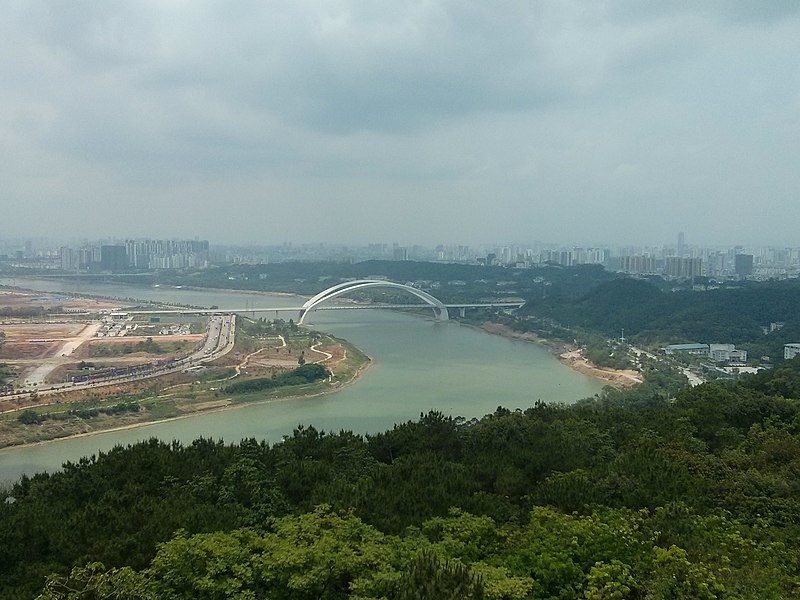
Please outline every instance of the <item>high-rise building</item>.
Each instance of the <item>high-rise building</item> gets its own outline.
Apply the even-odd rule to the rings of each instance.
[[[89,268],[94,262],[94,252],[92,246],[84,246],[79,248],[77,252],[78,256],[78,266],[81,268]]]
[[[650,256],[636,255],[632,256],[623,256],[614,258],[613,265],[621,271],[631,273],[656,273],[656,259]]]
[[[128,262],[125,245],[102,245],[100,250],[101,258],[100,263],[103,270],[114,272],[124,272],[128,266]]]
[[[665,264],[665,274],[668,276],[683,279],[689,279],[702,275],[702,258],[667,257]]]
[[[75,252],[71,247],[62,246],[59,251],[60,256],[61,270],[67,271],[71,271],[77,267],[77,257]]]
[[[754,258],[752,254],[736,254],[734,262],[736,275],[742,278],[750,276],[753,274],[753,270]]]

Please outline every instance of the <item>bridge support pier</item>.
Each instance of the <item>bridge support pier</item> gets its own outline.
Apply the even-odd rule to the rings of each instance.
[[[465,317],[466,307],[461,307],[459,310],[460,317],[463,318]]]

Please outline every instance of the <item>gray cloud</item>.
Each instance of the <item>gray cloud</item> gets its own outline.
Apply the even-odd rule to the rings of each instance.
[[[797,243],[786,214],[798,216],[795,195],[800,181],[795,164],[800,144],[800,4],[793,2],[612,2],[340,2],[113,3],[12,2],[0,31],[0,151],[8,158],[0,168],[4,184],[0,199],[6,215],[0,234],[58,233],[59,228],[124,235],[203,235],[213,239],[358,241],[461,242],[514,239],[661,241],[684,229],[694,240]],[[220,228],[219,207],[246,217]],[[95,211],[126,216],[94,221]]]

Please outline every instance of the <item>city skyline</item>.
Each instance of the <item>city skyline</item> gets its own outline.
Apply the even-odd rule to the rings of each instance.
[[[214,266],[298,261],[305,262],[329,261],[354,263],[371,260],[440,262],[527,268],[548,264],[564,266],[601,265],[611,271],[627,273],[635,276],[661,275],[674,279],[694,279],[698,277],[772,279],[797,278],[800,274],[800,247],[744,246],[708,246],[687,244],[684,232],[679,232],[676,244],[639,246],[621,245],[518,244],[462,245],[440,244],[434,246],[373,243],[365,245],[306,244],[236,245],[213,243],[207,240],[154,239],[150,238],[115,240],[106,238],[63,245],[55,240],[0,240],[0,267],[53,270],[76,273],[115,273],[169,270],[201,270]]]
[[[361,3],[240,2],[232,9],[201,3],[169,5],[150,1],[135,6],[20,3],[9,6],[1,31],[0,150],[3,154],[0,237],[95,237],[98,227],[114,237],[200,237],[225,243],[314,242],[364,244],[389,238],[404,244],[487,243],[507,240],[604,244],[670,243],[681,230],[689,243],[794,246],[797,242],[800,136],[800,75],[795,66],[800,49],[800,4],[793,2],[752,3],[736,1],[689,6],[668,2],[650,6],[621,0],[595,3],[511,2],[500,7],[478,3]]]

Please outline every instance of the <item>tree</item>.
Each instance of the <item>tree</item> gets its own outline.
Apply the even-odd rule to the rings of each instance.
[[[654,548],[655,555],[654,576],[647,585],[646,600],[660,600],[666,598],[678,600],[714,600],[724,597],[724,587],[718,583],[715,577],[705,565],[691,563],[685,550],[672,545],[669,549]]]
[[[584,591],[584,599],[589,600],[625,600],[638,597],[636,590],[636,584],[628,566],[617,560],[612,560],[608,563],[598,562],[591,568]]]
[[[26,425],[39,424],[45,420],[43,416],[31,409],[26,409],[17,417],[17,421],[21,423]]]
[[[75,567],[67,577],[55,575],[48,577],[44,589],[36,600],[147,600],[152,597],[147,591],[147,582],[145,576],[132,570],[128,567],[107,570],[103,563],[91,563],[83,567]]]
[[[394,585],[389,597],[393,600],[481,600],[485,598],[482,582],[471,573],[469,569],[462,564],[450,561],[442,560],[430,551],[424,551],[414,559],[405,573]]]
[[[10,368],[6,364],[0,363],[0,385],[4,385],[12,378],[13,374]]]
[[[248,529],[202,534],[189,537],[182,533],[161,546],[150,568],[155,593],[154,597],[212,599],[222,598],[331,599],[347,598],[349,594],[363,598],[376,598],[384,595],[380,592],[398,578],[404,546],[398,538],[388,538],[350,514],[338,514],[325,505],[310,513],[283,518],[272,522],[269,532],[260,534]]]

